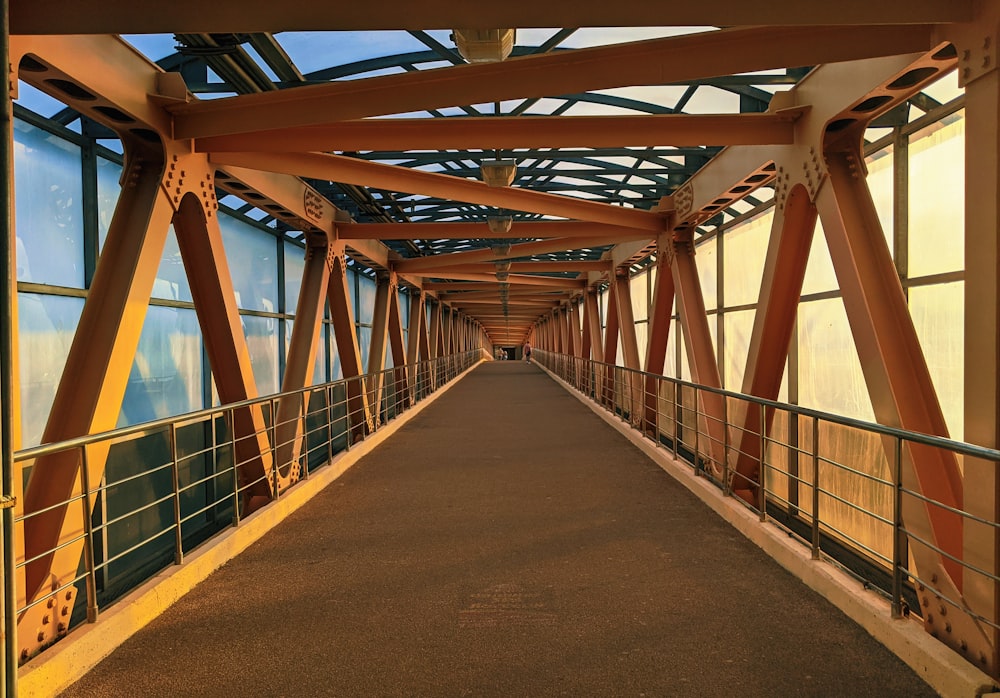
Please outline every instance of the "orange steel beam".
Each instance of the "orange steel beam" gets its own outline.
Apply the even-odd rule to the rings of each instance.
[[[953,37],[960,56],[969,56],[962,64],[959,80],[965,89],[965,176],[964,365],[964,441],[989,448],[1000,449],[1000,289],[997,271],[1000,267],[1000,158],[1000,74],[996,69],[996,38],[994,21],[991,44],[984,47],[984,33],[976,26],[965,27],[961,35]],[[1000,475],[993,461],[964,457],[963,462],[965,511],[988,522],[1000,521]],[[964,523],[963,559],[969,564],[994,575],[1000,574],[1000,536],[994,526],[967,519]],[[963,580],[963,593],[973,610],[994,623],[1000,619],[1000,589],[990,578],[967,570]],[[998,631],[986,627],[992,650],[987,660],[1000,667]]]
[[[893,263],[866,183],[855,175],[864,168],[860,152],[828,150],[824,155],[829,169],[829,184],[820,190],[817,205],[874,410],[879,423],[928,434],[947,436],[948,432]],[[904,468],[904,487],[926,494],[949,507],[961,508],[963,500],[961,474],[953,454],[925,447],[911,446],[912,468]],[[930,521],[932,541],[947,554],[962,559],[962,518],[951,512],[906,498],[904,514],[909,517],[926,515]],[[939,563],[961,591],[962,567],[946,556]],[[918,559],[926,549],[916,541],[911,541],[911,554]]]
[[[236,166],[364,186],[373,186],[393,191],[432,196],[508,209],[611,224],[656,232],[663,232],[663,220],[659,215],[640,209],[631,209],[546,193],[507,187],[490,187],[484,183],[448,175],[371,162],[355,158],[319,153],[280,154],[270,153],[225,153],[212,156],[212,161],[220,167]]]
[[[605,325],[604,344],[603,354],[605,363],[609,365],[605,370],[602,382],[602,395],[604,403],[613,406],[614,394],[614,366],[617,362],[620,326],[617,309],[618,307],[614,269],[610,270],[611,281],[607,290],[607,305],[606,309],[607,317]]]
[[[795,324],[801,291],[814,233],[817,213],[806,188],[798,182],[786,195],[778,195],[763,272],[760,293],[748,350],[742,388],[742,393],[777,401]],[[738,445],[732,485],[733,493],[756,505],[762,460],[760,431],[762,424],[759,405],[741,403],[742,418],[730,415],[730,423],[741,425],[732,432]],[[765,434],[770,433],[774,412],[766,409],[763,423]]]
[[[654,376],[663,373],[671,323],[674,298],[674,283],[671,267],[672,244],[668,236],[660,236],[657,243],[656,279],[654,289],[652,307],[649,314],[649,327],[644,369],[650,375],[646,377],[644,393],[645,411],[645,428],[653,433],[658,441],[658,422],[659,382]]]
[[[541,300],[558,300],[565,297],[565,292],[558,291],[550,292],[540,289],[528,287],[515,288],[507,289],[507,296],[511,298]],[[450,301],[460,301],[466,299],[499,299],[500,290],[498,287],[488,290],[450,291],[439,291],[440,296]],[[485,288],[486,284],[480,284],[479,288]]]
[[[406,388],[406,374],[405,370],[406,358],[406,345],[402,322],[402,315],[399,301],[398,284],[398,278],[393,285],[394,292],[390,294],[388,326],[389,342],[393,363],[393,392],[404,407],[408,405],[409,392]]]
[[[526,261],[524,262],[512,262],[509,267],[508,272],[537,272],[541,273],[554,272],[577,272],[600,271],[606,269],[607,263],[598,261]],[[495,264],[485,263],[468,263],[464,264],[447,265],[441,270],[467,272],[495,273],[496,269]]]
[[[693,251],[688,244],[675,244],[672,259],[672,268],[678,310],[686,341],[685,345],[693,382],[713,388],[721,388],[721,380],[714,345],[709,328],[703,295],[698,275]],[[702,405],[700,430],[709,440],[706,450],[711,459],[712,475],[717,478],[722,478],[724,434],[724,402],[718,394],[699,391],[699,398]]]
[[[302,280],[296,306],[295,317],[285,363],[285,369],[281,386],[281,393],[291,393],[279,399],[276,409],[275,428],[275,466],[278,471],[276,479],[279,492],[299,480],[301,475],[302,437],[309,396],[301,392],[294,392],[313,384],[313,375],[317,351],[322,332],[326,295],[330,272],[327,262],[328,243],[325,235],[308,235]]]
[[[165,161],[161,153],[127,143],[122,190],[40,442],[49,443],[114,429],[118,417],[173,211],[160,186]],[[22,601],[31,602],[73,581],[81,559],[83,522],[70,514],[69,501],[81,491],[81,459],[78,451],[70,450],[36,460],[24,494],[24,553],[26,561]],[[34,627],[42,628],[40,616],[30,632],[20,634],[21,655],[27,657],[58,636],[53,622],[36,641]],[[92,488],[100,483],[109,446],[88,451],[87,475]]]
[[[410,298],[409,325],[407,341],[407,367],[410,401],[415,402],[418,397],[417,393],[419,370],[417,363],[420,358],[420,335],[424,330],[426,322],[424,306],[427,298],[423,292],[413,294]]]
[[[593,222],[572,220],[568,221],[515,221],[507,233],[494,233],[483,223],[453,222],[431,223],[337,223],[337,238],[348,241],[364,239],[379,240],[439,240],[452,239],[563,238],[570,237],[574,238],[595,237],[611,240],[620,235],[626,236],[634,234],[634,228]]]
[[[592,0],[574,3],[571,10],[564,5],[515,0],[495,5],[469,7],[459,3],[443,3],[430,0],[379,0],[364,11],[345,13],[342,8],[299,1],[241,6],[236,14],[230,5],[213,6],[191,0],[175,0],[168,14],[149,12],[147,6],[122,0],[10,0],[10,30],[16,34],[119,34],[311,31],[412,30],[504,27],[537,28],[562,27],[570,21],[573,27],[665,26],[711,26],[724,16],[727,25],[803,25],[828,24],[861,25],[912,22],[930,23],[967,21],[972,18],[971,0],[885,0],[876,4],[859,0],[843,0],[835,6],[805,4],[791,0],[775,0],[759,7],[731,0],[670,5],[668,18],[663,8],[641,0],[626,0],[610,5]]]
[[[331,250],[330,268],[331,267],[330,279],[327,289],[327,299],[336,340],[337,349],[341,362],[343,377],[348,380],[347,387],[348,396],[347,405],[351,427],[349,436],[351,440],[361,439],[374,428],[372,417],[362,379],[364,373],[354,318],[353,303],[349,287],[346,263],[342,244],[337,244]]]
[[[557,238],[509,245],[509,251],[497,252],[490,248],[483,248],[474,250],[400,260],[393,265],[395,270],[405,273],[430,272],[441,270],[447,272],[448,268],[454,265],[488,261],[499,261],[542,254],[590,248],[610,242],[586,238]],[[630,239],[647,239],[648,233],[636,232],[631,235]],[[542,262],[523,262],[534,270],[543,270],[544,267],[532,266]]]
[[[497,63],[471,64],[182,104],[173,107],[176,138],[188,139],[415,112],[464,104],[475,104],[640,85],[657,85],[753,71],[854,60],[929,50],[932,30],[930,25],[890,26],[746,27],[516,58]]]
[[[588,289],[585,296],[585,323],[587,336],[590,342],[590,358],[598,362],[603,362],[604,360],[598,300],[596,291],[592,289]],[[585,351],[585,358],[588,356]]]
[[[371,341],[367,366],[366,388],[369,396],[368,400],[371,407],[374,422],[377,426],[381,420],[382,392],[384,380],[383,368],[385,364],[389,326],[391,297],[398,296],[395,279],[391,279],[389,274],[383,272],[377,280],[374,302]]]
[[[521,274],[510,274],[504,282],[514,286],[528,286],[551,287],[570,289],[581,289],[586,285],[586,281],[581,279],[571,279],[555,277],[536,276]],[[495,275],[485,274],[473,274],[446,272],[437,273],[428,271],[427,275],[436,278],[447,278],[466,281],[477,281],[483,283],[496,282]]]
[[[243,152],[372,151],[430,149],[478,149],[488,142],[491,147],[504,149],[581,147],[589,148],[637,146],[676,146],[787,144],[793,143],[794,122],[802,110],[790,110],[777,113],[727,114],[669,114],[613,116],[572,116],[454,117],[431,119],[363,119],[194,139],[194,151],[208,153]]]

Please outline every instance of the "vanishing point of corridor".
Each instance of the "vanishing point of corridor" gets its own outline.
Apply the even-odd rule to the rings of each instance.
[[[64,695],[81,696],[854,696],[935,695],[909,668],[840,613],[773,562],[535,366],[515,361],[482,364],[304,507],[238,558],[234,559],[125,644]]]

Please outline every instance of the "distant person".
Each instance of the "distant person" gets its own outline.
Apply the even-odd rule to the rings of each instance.
[[[524,357],[525,362],[530,362],[531,358],[531,351],[532,351],[530,343],[526,342],[523,349]]]

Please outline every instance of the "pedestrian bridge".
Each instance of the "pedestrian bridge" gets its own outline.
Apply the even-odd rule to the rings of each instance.
[[[761,508],[732,493],[728,472],[718,478],[711,458],[712,428],[684,429],[703,422],[697,387],[673,381],[670,392],[656,385],[655,438],[650,438],[643,377],[536,350],[535,361],[485,361],[477,352],[418,370],[416,383],[390,368],[377,429],[354,438],[348,390],[340,383],[316,388],[303,422],[301,480],[255,512],[234,504],[241,489],[230,455],[239,451],[223,431],[229,415],[208,411],[162,427],[122,430],[114,439],[105,482],[89,491],[105,503],[98,527],[86,530],[88,545],[77,584],[90,612],[67,637],[21,667],[20,695],[110,696],[489,695],[971,695],[991,690],[991,680],[929,634],[906,608],[914,593],[909,576],[884,568],[876,551],[842,535],[803,497],[793,506],[781,494],[788,478],[799,477],[807,490],[815,480],[805,467],[795,476],[769,457]],[[115,476],[116,449],[127,443],[131,455],[154,451],[162,434],[169,435],[166,495],[153,482]],[[204,434],[215,426],[214,447],[185,451],[192,428]],[[114,494],[129,491],[131,511],[114,511]],[[831,482],[822,500],[837,494]]]

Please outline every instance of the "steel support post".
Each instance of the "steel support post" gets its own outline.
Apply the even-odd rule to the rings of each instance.
[[[692,247],[689,243],[675,243],[672,268],[681,324],[685,333],[687,353],[693,382],[712,388],[721,388],[721,380],[715,351],[710,332],[701,288]],[[710,458],[713,477],[719,478],[722,474],[723,444],[724,440],[723,427],[724,419],[723,400],[718,394],[707,391],[697,391],[703,407],[695,410],[704,420],[702,430],[696,421],[695,432],[703,432],[708,442],[705,452]]]
[[[748,350],[742,388],[743,393],[771,400],[777,400],[795,324],[800,296],[814,231],[817,213],[806,188],[800,184],[781,195],[776,203],[753,328]],[[760,478],[761,444],[773,421],[773,410],[764,410],[764,421],[761,417],[761,407],[754,403],[742,403],[732,422],[742,428],[736,432],[737,450],[733,487],[733,493],[753,505],[757,502],[756,491]],[[783,163],[783,167],[795,172],[801,169],[793,163]],[[765,432],[756,434],[763,423]]]
[[[649,330],[644,369],[650,375],[645,378],[644,397],[644,412],[645,430],[653,436],[655,441],[659,442],[657,413],[658,409],[660,383],[656,376],[662,374],[665,361],[674,301],[674,282],[671,270],[672,243],[668,235],[658,237],[657,244],[656,275],[652,306],[649,316]]]
[[[207,210],[201,197],[191,193],[180,200],[174,222],[177,240],[220,400],[224,404],[244,401],[258,396],[246,338],[240,318],[218,221],[214,209]],[[234,462],[238,464],[239,479],[245,505],[244,516],[267,503],[274,494],[271,488],[273,459],[262,405],[234,410],[232,428],[236,442]],[[204,177],[211,179],[211,170],[205,168]],[[207,187],[211,187],[210,181],[202,181]]]
[[[367,366],[366,388],[375,426],[377,427],[382,421],[382,391],[385,374],[384,370],[387,346],[390,305],[390,299],[397,291],[395,280],[387,273],[383,272],[378,275],[373,313],[372,335]]]
[[[616,288],[615,299],[617,311],[624,366],[628,370],[622,375],[627,377],[625,392],[628,396],[628,410],[630,423],[637,426],[642,418],[643,402],[640,395],[642,388],[641,376],[637,372],[641,370],[631,293],[631,287],[627,269],[617,271],[614,280]]]
[[[351,417],[351,432],[348,437],[349,442],[359,440],[372,431],[374,427],[363,382],[363,366],[357,337],[352,298],[348,284],[347,268],[342,243],[338,243],[331,251],[331,272],[327,295],[336,342],[347,390],[347,410]]]
[[[614,407],[614,367],[617,361],[619,341],[619,323],[617,295],[614,269],[610,268],[610,282],[608,288],[607,311],[607,317],[605,329],[603,354],[606,365],[602,382],[602,393],[604,404]]]
[[[389,343],[394,364],[393,375],[394,389],[393,387],[394,404],[401,403],[405,408],[409,402],[409,392],[406,388],[406,346],[403,329],[401,312],[398,292],[391,295],[389,302],[389,317],[388,321]]]
[[[13,455],[18,438],[15,425],[17,397],[15,389],[18,364],[15,345],[17,295],[15,255],[16,245],[14,227],[13,174],[14,160],[12,144],[13,126],[11,92],[13,73],[7,68],[0,90],[0,171],[4,176],[0,198],[0,462],[0,557],[0,585],[3,595],[0,611],[0,636],[3,640],[3,651],[0,657],[0,698],[17,698],[18,645],[16,612],[17,608],[14,519],[15,507],[21,494],[15,486],[21,479],[16,476]],[[10,63],[8,0],[0,0],[0,65],[7,67]]]
[[[327,255],[329,242],[323,234],[307,234],[306,255],[299,295],[297,300],[295,318],[286,359],[281,393],[293,393],[280,398],[276,407],[274,449],[276,456],[276,479],[279,492],[297,481],[303,474],[299,461],[302,455],[304,424],[310,397],[299,390],[312,385],[317,349],[322,336],[323,318],[330,271]]]
[[[894,266],[864,176],[864,165],[858,146],[825,151],[830,182],[820,190],[817,205],[875,414],[879,423],[928,434],[946,436],[948,432]],[[938,607],[935,591],[963,605],[961,560],[963,553],[963,518],[942,507],[907,496],[903,516],[907,530],[944,552],[912,539],[910,549],[918,575],[934,588],[917,587],[921,602]],[[962,477],[954,453],[910,444],[906,450],[903,475],[905,488],[959,510],[963,505]],[[976,621],[962,613],[925,613],[925,628],[948,645],[963,652],[984,669],[994,673],[993,648]],[[892,440],[885,441],[886,452],[891,454]]]
[[[960,60],[960,80],[965,86],[965,182],[964,441],[993,449],[1000,448],[1000,275],[1000,118],[1000,73],[997,69],[999,33],[996,18],[977,27],[970,27],[955,41]],[[1000,476],[996,462],[966,457],[963,461],[963,499],[966,512],[990,522],[1000,522]],[[1000,575],[1000,535],[995,527],[965,520],[962,558],[969,564],[996,576]],[[1000,583],[966,570],[961,590],[973,611],[995,624],[1000,623]],[[1000,632],[983,624],[991,652],[987,660],[995,677],[1000,669]]]
[[[409,376],[409,390],[411,402],[416,402],[419,398],[419,369],[418,365],[420,345],[420,336],[425,323],[425,296],[422,291],[411,295],[410,300],[409,323],[407,342],[407,348],[406,363]],[[446,336],[450,336],[450,331],[447,330],[451,323],[445,322]]]
[[[41,441],[46,444],[115,428],[164,246],[173,209],[161,186],[165,162],[162,148],[127,142],[122,191],[71,347]],[[78,451],[65,451],[37,461],[24,495],[23,513],[41,512],[27,521],[24,530],[25,559],[33,561],[27,566],[24,586],[18,590],[20,603],[36,601],[75,578],[82,552],[83,521],[69,514],[68,501],[79,492],[81,459]],[[44,628],[42,635],[22,633],[19,657],[29,656],[58,636],[57,623],[42,623],[47,605],[41,602],[20,617],[19,627]],[[90,482],[99,482],[103,475],[108,449],[94,449],[88,462]],[[79,541],[59,548],[63,542]]]

